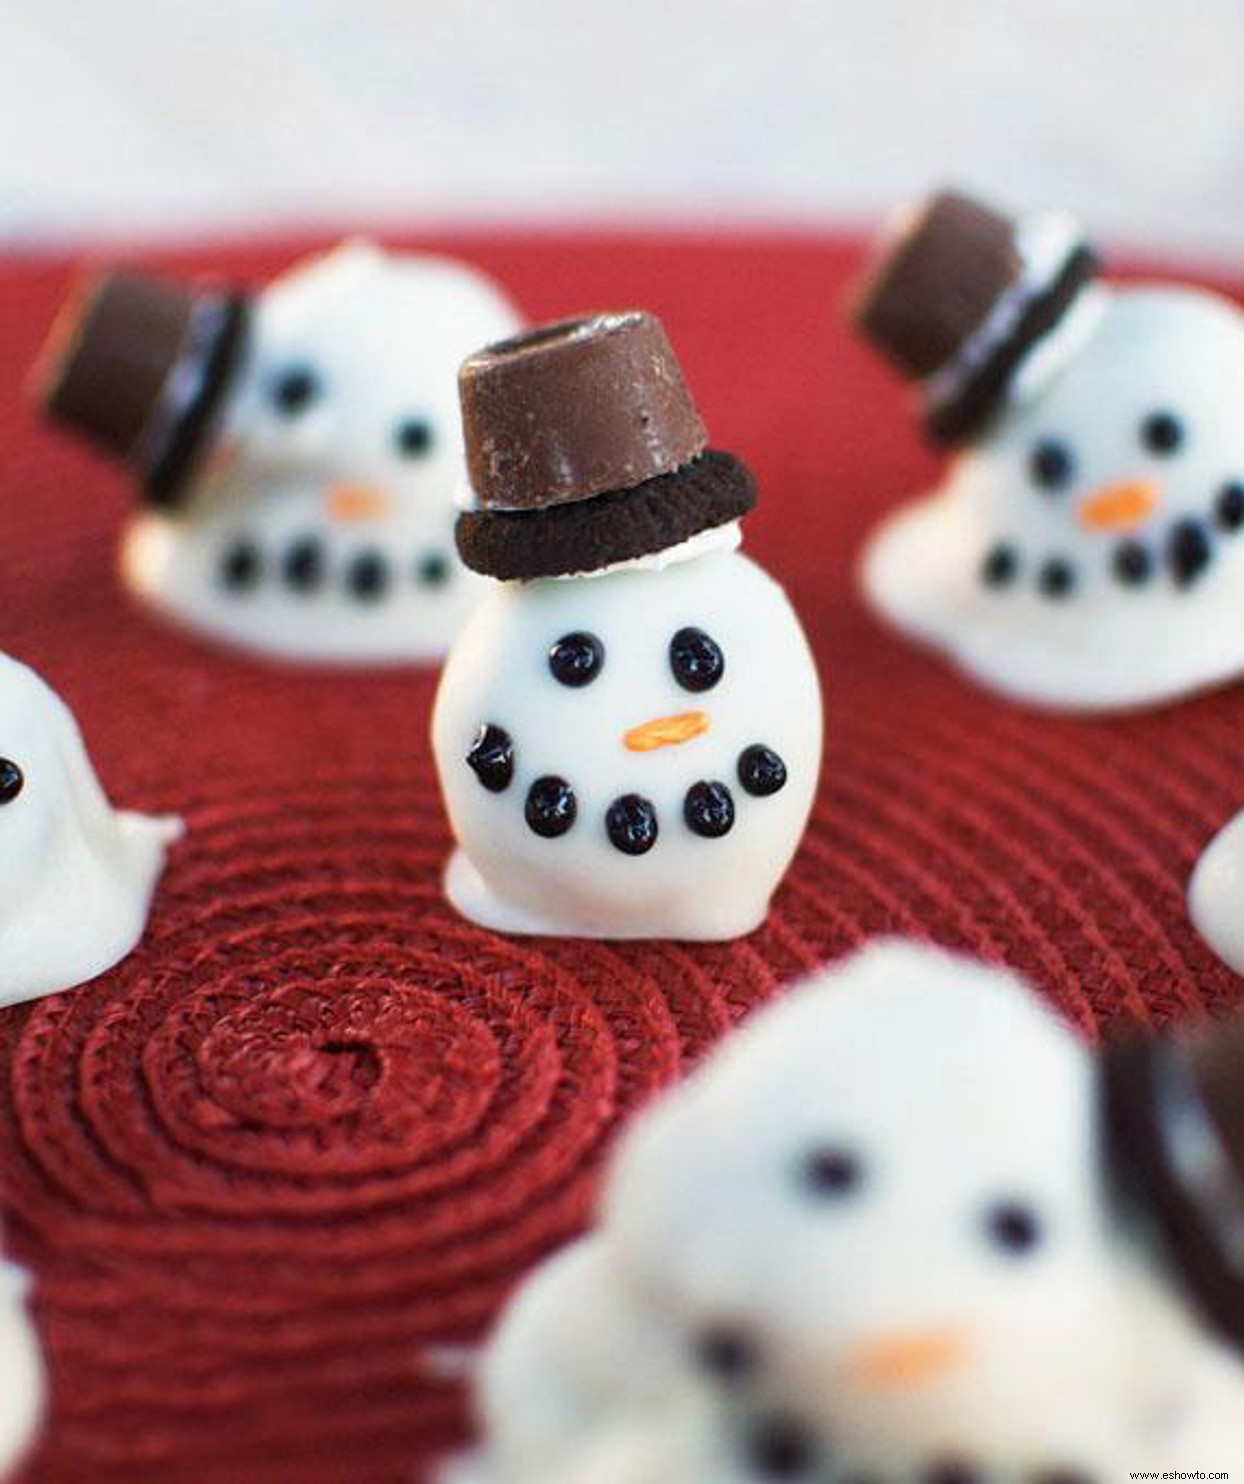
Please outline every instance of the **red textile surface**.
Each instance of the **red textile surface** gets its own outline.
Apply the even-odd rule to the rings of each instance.
[[[434,680],[429,674],[323,675],[248,663],[164,628],[126,602],[112,576],[113,542],[130,500],[122,478],[34,427],[19,386],[69,276],[66,263],[0,262],[0,647],[34,664],[75,708],[106,786],[119,803],[187,816],[144,946],[90,987],[0,1015],[0,1163],[10,1244],[38,1273],[37,1313],[55,1372],[52,1426],[28,1477],[45,1483],[390,1484],[413,1480],[465,1426],[460,1392],[428,1371],[422,1347],[476,1338],[520,1273],[585,1221],[601,1157],[620,1119],[785,981],[877,931],[920,933],[1015,965],[1088,1030],[1123,1016],[1159,1021],[1234,1001],[1240,987],[1196,938],[1184,915],[1183,884],[1200,845],[1244,799],[1241,688],[1141,718],[1092,722],[1038,717],[1000,702],[882,630],[857,602],[849,570],[876,515],[932,474],[899,390],[850,339],[835,313],[859,249],[813,238],[672,240],[522,236],[437,240],[499,274],[533,317],[638,302],[664,316],[718,446],[740,451],[760,474],[763,505],[748,524],[748,547],[790,587],[820,660],[827,697],[827,765],[810,835],[764,929],[733,947],[504,941],[455,920],[437,894],[447,840],[425,737]],[[166,258],[175,271],[211,264],[259,282],[307,243]]]

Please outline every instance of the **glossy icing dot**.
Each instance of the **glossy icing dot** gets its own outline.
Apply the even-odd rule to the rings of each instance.
[[[1244,524],[1244,483],[1232,481],[1220,490],[1215,503],[1215,516],[1219,527],[1225,531],[1237,532]]]
[[[512,782],[514,771],[514,750],[512,738],[505,729],[487,722],[481,726],[474,742],[465,759],[467,764],[474,772],[484,788],[495,793],[504,791]]]
[[[526,822],[534,833],[544,838],[555,838],[564,834],[574,825],[577,815],[577,801],[573,790],[567,781],[555,775],[546,775],[535,780],[528,791],[525,807]]]
[[[847,1149],[834,1146],[813,1149],[803,1157],[800,1168],[801,1183],[809,1193],[819,1198],[840,1198],[854,1193],[861,1186],[863,1179],[863,1167],[857,1156]]]
[[[1045,490],[1055,490],[1065,487],[1073,478],[1075,471],[1075,460],[1069,446],[1061,440],[1051,438],[1040,440],[1033,449],[1028,463],[1032,480]]]
[[[682,688],[694,692],[704,692],[716,686],[724,675],[725,659],[721,648],[709,635],[699,628],[685,627],[674,635],[669,644],[669,663],[675,679]]]
[[[231,591],[239,592],[251,590],[259,581],[262,570],[262,561],[259,549],[255,543],[249,540],[238,540],[227,548],[222,558],[220,568],[220,578],[224,587]]]
[[[346,574],[346,584],[351,595],[363,601],[374,601],[382,597],[389,585],[390,575],[388,563],[381,552],[373,550],[359,552],[351,562]]]
[[[550,647],[548,654],[549,669],[558,683],[573,688],[580,688],[593,682],[602,671],[605,660],[604,644],[592,633],[576,631],[563,636]]]
[[[1047,561],[1042,567],[1038,578],[1039,588],[1043,595],[1056,599],[1061,599],[1070,595],[1075,585],[1075,570],[1069,562],[1061,558],[1054,558]]]
[[[296,591],[302,593],[312,592],[322,585],[325,566],[323,545],[316,537],[305,537],[297,541],[287,550],[282,563],[282,571],[285,582]]]
[[[745,1451],[749,1467],[761,1478],[798,1479],[810,1476],[817,1462],[817,1450],[813,1436],[807,1427],[797,1419],[779,1414],[760,1419],[751,1426],[745,1439]]]
[[[273,381],[271,389],[273,404],[283,416],[295,416],[307,409],[320,395],[319,379],[309,366],[292,366],[280,372]]]
[[[633,856],[645,854],[655,845],[659,832],[656,810],[650,801],[636,794],[626,794],[615,800],[606,813],[606,830],[611,843],[622,853]]]
[[[735,821],[735,810],[732,795],[724,783],[713,781],[700,781],[691,786],[686,795],[684,803],[684,817],[689,830],[705,838],[720,838],[729,832]]]
[[[1209,565],[1212,555],[1212,551],[1207,533],[1200,523],[1190,518],[1177,523],[1172,530],[1169,541],[1167,556],[1172,578],[1177,586],[1186,587],[1196,580]]]
[[[739,1325],[724,1322],[705,1326],[694,1340],[694,1355],[700,1367],[720,1381],[734,1382],[754,1373],[759,1367],[759,1346],[750,1333]]]
[[[1014,580],[1018,572],[1018,557],[1013,547],[1005,544],[999,544],[991,549],[984,558],[981,568],[981,579],[987,586],[1000,587],[1008,585]]]
[[[431,425],[425,418],[414,416],[403,420],[399,423],[395,435],[395,444],[398,451],[404,457],[422,457],[430,451],[434,441]]]
[[[1186,439],[1186,428],[1180,416],[1168,410],[1160,410],[1150,414],[1143,420],[1140,430],[1141,443],[1152,453],[1166,457],[1180,449]]]
[[[1116,548],[1113,559],[1113,569],[1118,580],[1124,584],[1134,586],[1143,583],[1151,576],[1153,563],[1149,552],[1145,546],[1136,541],[1125,541]]]
[[[741,785],[747,793],[757,797],[771,796],[783,788],[787,780],[786,766],[782,758],[774,751],[760,744],[752,744],[740,754],[737,765],[738,777]]]
[[[446,585],[452,574],[451,562],[445,554],[440,552],[429,552],[419,559],[416,569],[416,580],[423,586],[438,588]]]
[[[1014,1255],[1024,1255],[1035,1249],[1040,1243],[1042,1236],[1041,1222],[1035,1211],[1020,1202],[1003,1202],[992,1209],[988,1214],[986,1222],[988,1234],[995,1245]]]
[[[0,757],[0,806],[6,805],[14,801],[22,791],[24,784],[24,775],[20,767],[9,759]]]

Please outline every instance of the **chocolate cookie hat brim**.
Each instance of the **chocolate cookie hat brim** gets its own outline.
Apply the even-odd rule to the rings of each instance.
[[[1016,374],[1031,351],[1057,328],[1097,272],[1097,257],[1066,218],[1048,215],[1017,222],[962,194],[946,191],[929,199],[888,242],[857,293],[853,316],[860,331],[901,374],[919,386],[927,435],[939,444],[960,441],[975,434],[1003,404]]]
[[[140,275],[118,273],[101,276],[68,302],[57,319],[37,372],[38,394],[48,418],[74,431],[135,472],[152,504],[177,505],[204,451],[243,354],[248,332],[248,301],[243,294],[189,292]]]
[[[701,533],[739,519],[755,506],[757,493],[754,477],[742,462],[728,453],[709,449],[680,469],[646,480],[633,487],[537,511],[470,511],[459,515],[456,530],[458,550],[467,567],[500,580],[528,580],[589,572],[670,549]]]
[[[1139,1222],[1151,1234],[1167,1264],[1211,1328],[1237,1348],[1244,1348],[1244,1017],[1239,1017],[1224,1030],[1210,1033],[1200,1045],[1137,1039],[1108,1051],[1101,1071],[1101,1114],[1107,1181],[1125,1218]]]

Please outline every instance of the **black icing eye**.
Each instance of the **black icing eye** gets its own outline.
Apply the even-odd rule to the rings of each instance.
[[[669,662],[675,679],[682,688],[694,692],[704,692],[716,686],[724,674],[725,658],[720,646],[706,632],[694,627],[686,627],[678,631],[669,642]]]
[[[303,365],[290,366],[277,374],[272,383],[271,394],[273,403],[279,413],[291,417],[301,414],[317,400],[321,391],[319,378],[311,367]]]
[[[812,1149],[801,1158],[799,1173],[802,1186],[807,1193],[819,1199],[839,1199],[855,1194],[862,1185],[864,1176],[863,1167],[858,1157],[851,1150],[838,1146],[823,1146]]]
[[[742,1380],[757,1371],[759,1363],[759,1348],[749,1332],[737,1324],[718,1322],[707,1326],[699,1332],[694,1341],[694,1354],[701,1368],[720,1380],[731,1382]]]
[[[605,657],[604,645],[596,636],[588,632],[576,631],[563,636],[550,647],[547,657],[550,671],[558,682],[569,687],[578,688],[588,685],[597,678],[603,668]]]
[[[431,425],[426,418],[414,416],[403,419],[398,423],[394,437],[395,445],[400,455],[410,458],[421,457],[429,453],[435,441]]]
[[[1036,1212],[1029,1205],[1016,1201],[1004,1201],[992,1207],[986,1215],[986,1232],[993,1245],[1013,1256],[1026,1256],[1039,1246],[1043,1236],[1042,1222]]]
[[[577,814],[577,801],[573,790],[567,781],[552,774],[535,779],[528,792],[525,807],[525,818],[530,829],[541,838],[555,838],[564,834],[574,825]]]
[[[502,792],[510,785],[514,772],[514,750],[512,738],[503,728],[490,723],[482,724],[466,759],[468,766],[474,771],[482,786],[490,792]]]
[[[1075,472],[1075,459],[1070,447],[1062,441],[1054,438],[1047,438],[1039,441],[1032,449],[1029,463],[1030,473],[1034,482],[1042,488],[1051,491],[1063,488],[1073,479]]]
[[[443,553],[434,551],[426,554],[419,559],[416,569],[416,578],[421,585],[436,588],[445,586],[451,578],[452,570],[449,558]]]
[[[1143,445],[1149,452],[1159,456],[1168,456],[1178,451],[1186,441],[1186,429],[1182,420],[1177,414],[1165,409],[1150,413],[1142,421],[1140,427],[1140,438]]]
[[[0,758],[0,806],[7,805],[16,799],[24,787],[24,774],[17,764],[6,758]]]

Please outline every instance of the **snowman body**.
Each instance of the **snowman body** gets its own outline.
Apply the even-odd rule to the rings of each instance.
[[[1089,1053],[1007,974],[929,950],[891,943],[873,948],[761,1015],[629,1131],[607,1188],[598,1234],[557,1260],[507,1314],[482,1368],[481,1401],[499,1484],[536,1477],[534,1449],[550,1479],[596,1435],[684,1426],[708,1431],[722,1457],[687,1479],[766,1477],[763,1460],[784,1459],[790,1477],[836,1480],[869,1475],[905,1481],[984,1476],[1016,1484],[1042,1477],[1112,1477],[1136,1458],[1163,1458],[1200,1443],[1244,1445],[1244,1368],[1206,1335],[1173,1289],[1112,1219],[1098,1169],[1093,1068]],[[574,1316],[592,1315],[591,1340],[575,1339]]]
[[[478,342],[512,331],[517,314],[488,280],[467,266],[434,257],[388,255],[364,243],[350,243],[322,258],[297,266],[261,293],[254,303],[246,350],[204,464],[175,512],[147,511],[133,521],[121,555],[125,581],[146,601],[193,629],[248,650],[280,657],[342,664],[426,659],[444,653],[480,592],[480,583],[458,562],[453,541],[454,497],[464,478],[455,383],[458,362]]]
[[[1230,680],[1244,669],[1244,482],[1244,316],[1234,304],[1204,291],[1173,287],[1090,289],[1062,326],[1033,350],[1012,387],[1010,400],[977,442],[963,449],[941,490],[890,518],[871,541],[863,563],[863,583],[874,606],[897,626],[942,649],[990,686],[1028,702],[1089,711],[1154,704]]]
[[[728,939],[753,930],[764,920],[769,899],[798,845],[814,794],[820,757],[821,705],[815,668],[796,617],[781,589],[742,553],[721,549],[683,561],[631,567],[588,576],[498,584],[475,612],[446,664],[433,719],[433,742],[445,800],[459,846],[447,869],[447,892],[464,915],[501,931],[612,938]],[[568,685],[554,675],[555,652],[566,639],[584,644],[584,636],[600,650],[592,678]],[[486,777],[472,765],[473,750],[487,728],[510,744],[510,772]],[[678,641],[718,659],[715,676],[678,669]],[[544,819],[541,808],[561,798],[562,816]]]
[[[8,1262],[0,1261],[0,1479],[6,1479],[26,1455],[42,1415],[45,1392],[45,1378],[40,1348],[27,1308],[28,1281],[25,1274]]]
[[[91,767],[75,720],[60,699],[28,668],[0,655],[0,923],[0,1004],[24,1001],[85,982],[125,956],[141,937],[167,846],[181,833],[179,820],[152,817],[112,809]]]
[[[1244,812],[1240,812],[1208,845],[1194,869],[1189,888],[1189,907],[1192,918],[1200,933],[1223,961],[1238,973],[1244,973]]]

